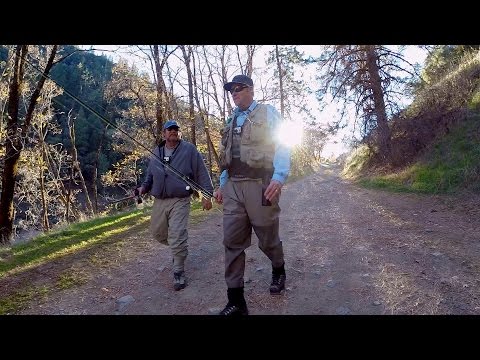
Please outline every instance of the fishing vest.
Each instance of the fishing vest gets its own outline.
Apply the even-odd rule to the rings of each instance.
[[[220,163],[222,170],[226,169],[235,173],[239,172],[248,177],[258,177],[256,176],[249,176],[250,173],[260,173],[254,169],[273,170],[273,159],[275,151],[275,145],[272,132],[267,120],[267,105],[263,104],[257,104],[253,111],[248,114],[241,128],[239,141],[233,141],[234,135],[234,130],[237,126],[235,117],[222,131],[222,137],[219,154]],[[238,153],[237,145],[239,147],[240,161],[232,161],[232,152]],[[252,168],[250,172],[248,168]],[[246,166],[246,169],[241,168]]]

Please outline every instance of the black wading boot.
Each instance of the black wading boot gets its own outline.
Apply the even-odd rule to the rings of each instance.
[[[285,289],[286,273],[285,275],[284,263],[281,267],[277,268],[273,268],[272,273],[272,281],[270,287],[270,294],[273,295],[278,295]]]
[[[174,290],[177,291],[178,291],[185,288],[186,287],[186,283],[185,272],[183,271],[179,271],[181,272],[174,272]]]
[[[228,302],[226,306],[219,314],[225,316],[237,316],[248,315],[248,310],[246,302],[244,298],[244,290],[243,286],[238,288],[228,288],[227,290]]]

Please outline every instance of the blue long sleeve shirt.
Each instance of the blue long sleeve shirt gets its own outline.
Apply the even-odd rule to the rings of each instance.
[[[291,157],[291,148],[281,143],[276,135],[274,139],[275,145],[275,152],[273,160],[274,171],[272,179],[284,184],[289,174],[291,162],[290,155]],[[274,134],[277,134],[277,130],[281,124],[283,119],[281,117],[280,113],[272,106],[267,104],[267,122],[272,129]],[[237,126],[242,126],[248,115],[257,105],[257,102],[254,100],[247,110],[241,111],[238,107],[234,110],[232,118],[236,116]],[[220,187],[224,186],[228,178],[228,174],[227,170],[223,170],[220,176]]]

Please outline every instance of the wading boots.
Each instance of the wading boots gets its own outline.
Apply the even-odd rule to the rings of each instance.
[[[227,290],[228,302],[226,307],[218,314],[224,316],[237,316],[248,315],[248,310],[246,302],[244,298],[244,290],[243,286],[238,288],[228,288]]]
[[[272,281],[270,287],[270,294],[273,295],[279,295],[285,289],[286,273],[285,275],[284,263],[281,267],[277,268],[273,268],[272,273]]]
[[[179,271],[181,272],[174,272],[174,290],[177,291],[178,291],[185,288],[186,287],[186,283],[185,272],[183,271]]]

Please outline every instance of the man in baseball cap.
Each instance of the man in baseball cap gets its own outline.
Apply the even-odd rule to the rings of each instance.
[[[219,314],[225,316],[248,315],[248,308],[244,293],[244,279],[246,263],[246,250],[251,244],[251,232],[255,231],[260,249],[270,260],[272,267],[272,280],[269,290],[271,295],[285,294],[286,273],[283,247],[279,232],[279,220],[280,208],[278,204],[282,187],[286,180],[290,171],[290,149],[279,142],[275,134],[283,119],[278,111],[270,104],[257,103],[254,99],[253,80],[245,75],[236,75],[232,80],[224,85],[224,89],[229,92],[236,107],[229,116],[223,134],[219,150],[220,166],[222,170],[219,187],[213,194],[217,203],[223,204],[223,235],[225,274],[228,302],[225,307]]]
[[[213,185],[203,157],[194,145],[180,138],[179,133],[179,124],[174,120],[167,120],[163,127],[163,140],[152,152],[144,180],[141,186],[136,189],[140,195],[150,193],[154,199],[150,222],[150,230],[153,238],[162,244],[169,246],[173,260],[173,287],[175,291],[183,290],[187,285],[184,265],[188,254],[188,226],[192,190],[180,176],[169,176],[174,168],[180,175],[188,174],[191,180],[210,192],[213,192]],[[211,200],[203,196],[202,201],[203,208],[209,211],[212,207]],[[160,161],[164,164],[162,167]]]

